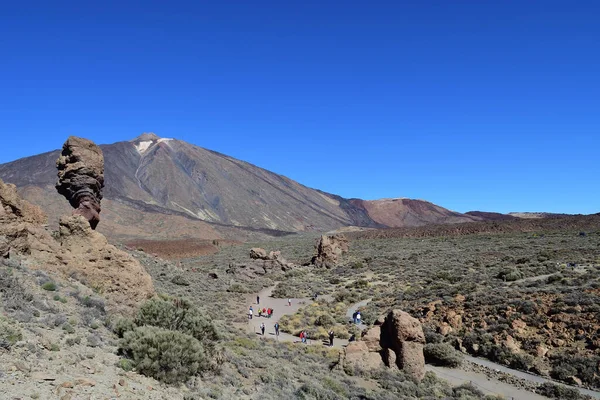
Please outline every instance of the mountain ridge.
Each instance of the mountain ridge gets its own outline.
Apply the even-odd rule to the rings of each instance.
[[[221,153],[172,138],[162,138],[152,133],[145,133],[131,140],[101,145],[105,159],[105,184],[103,214],[103,223],[109,236],[132,236],[126,230],[136,231],[135,235],[149,238],[160,234],[167,224],[171,237],[198,237],[207,239],[239,235],[238,231],[280,234],[309,231],[322,232],[347,226],[374,228],[420,226],[432,223],[455,223],[479,221],[482,217],[454,212],[426,201],[403,198],[374,200],[349,199],[317,189],[307,187],[287,177]],[[59,154],[58,149],[0,165],[0,178],[15,184],[24,197],[42,207],[53,220],[62,212],[54,186],[56,178],[55,162]],[[173,216],[181,228],[179,232],[164,216]],[[127,223],[126,227],[118,226]]]

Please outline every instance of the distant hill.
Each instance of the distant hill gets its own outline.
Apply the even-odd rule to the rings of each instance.
[[[348,226],[375,228],[390,227],[419,226],[434,223],[456,223],[482,220],[481,216],[460,214],[422,200],[400,199],[371,200],[348,199],[304,186],[290,179],[240,160],[175,139],[161,138],[153,134],[144,134],[134,139],[101,146],[105,159],[105,189],[99,230],[110,236],[125,238],[177,238],[184,237],[210,239],[225,237],[244,238],[257,233],[273,235],[306,231],[327,231]],[[59,154],[59,149],[0,165],[0,179],[17,185],[21,194],[27,199],[41,206],[55,224],[60,215],[69,212],[68,203],[55,191],[56,171],[55,162]]]
[[[465,215],[469,215],[475,217],[477,217],[483,220],[495,221],[508,220],[515,220],[520,218],[514,215],[491,212],[475,211],[470,211],[465,213]]]

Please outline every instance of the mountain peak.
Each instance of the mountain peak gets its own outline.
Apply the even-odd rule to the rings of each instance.
[[[152,132],[145,132],[140,135],[132,140],[131,141],[131,142],[150,141],[155,141],[161,139],[161,138],[154,133]]]

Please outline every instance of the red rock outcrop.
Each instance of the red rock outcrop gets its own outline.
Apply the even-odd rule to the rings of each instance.
[[[62,152],[56,163],[58,170],[58,181],[56,185],[57,191],[64,196],[75,210],[72,215],[80,215],[87,219],[92,229],[95,229],[100,220],[102,190],[104,186],[104,159],[102,151],[95,143],[87,139],[72,136],[67,139],[63,146]]]
[[[401,369],[418,381],[422,380],[425,374],[425,364],[423,352],[425,341],[424,333],[420,322],[402,310],[392,310],[385,318],[380,326],[375,326],[364,332],[360,341],[350,343],[340,356],[343,369],[357,367],[363,369],[375,369],[384,365],[393,368]]]
[[[340,234],[329,236],[325,235],[321,236],[317,245],[317,254],[311,261],[312,264],[318,267],[325,267],[329,268],[338,264],[342,255],[348,251],[348,241],[344,235]]]

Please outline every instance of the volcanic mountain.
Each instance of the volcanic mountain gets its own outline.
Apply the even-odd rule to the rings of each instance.
[[[281,234],[285,232],[324,231],[349,226],[380,228],[387,227],[419,226],[430,223],[453,223],[479,221],[481,217],[456,213],[422,200],[400,199],[367,201],[358,199],[347,199],[304,186],[290,179],[240,160],[175,139],[160,138],[150,132],[131,140],[101,146],[105,160],[105,190],[99,230],[112,237],[131,238],[170,238],[187,237],[209,239],[228,237],[243,238],[257,231],[269,234]],[[24,198],[42,207],[49,216],[51,225],[61,215],[68,212],[68,207],[55,190],[56,174],[55,163],[60,151],[57,150],[0,165],[0,178],[16,185]]]

